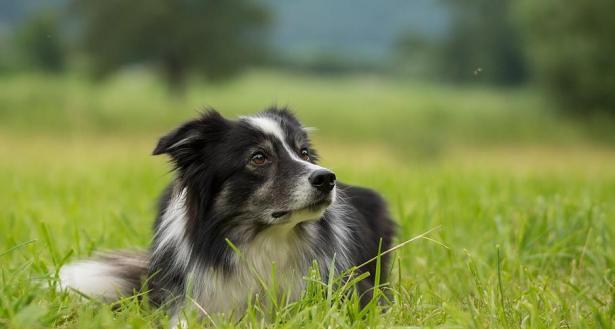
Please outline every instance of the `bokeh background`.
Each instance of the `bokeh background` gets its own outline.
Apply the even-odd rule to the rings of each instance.
[[[538,327],[564,326],[593,328],[613,322],[615,191],[615,0],[560,1],[556,0],[129,0],[0,0],[0,265],[0,327],[116,327],[118,320],[147,328],[152,318],[139,312],[115,313],[97,304],[85,304],[44,290],[33,282],[44,277],[53,284],[55,270],[68,260],[90,255],[96,250],[147,246],[156,196],[171,178],[166,160],[149,156],[159,136],[211,106],[229,118],[254,113],[273,105],[290,107],[308,125],[319,128],[313,135],[325,165],[334,169],[342,181],[373,187],[385,195],[400,226],[399,242],[438,226],[433,236],[451,249],[423,242],[396,253],[402,296],[394,311],[371,317],[371,325],[456,325],[460,327],[520,327],[523,322]],[[316,316],[304,323],[341,325]]]
[[[0,127],[4,135],[21,132],[79,137],[94,134],[157,134],[208,105],[228,114],[251,113],[270,105],[290,106],[312,125],[321,127],[321,134],[349,141],[360,138],[392,147],[396,153],[435,158],[452,147],[527,146],[613,145],[613,114],[615,107],[615,71],[613,34],[615,25],[608,17],[614,8],[611,0],[596,0],[575,4],[546,1],[467,0],[461,1],[406,0],[368,1],[276,1],[272,0],[194,1],[150,0],[146,1],[28,0],[0,2]]]

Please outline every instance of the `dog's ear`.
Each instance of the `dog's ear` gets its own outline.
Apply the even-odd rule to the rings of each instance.
[[[183,124],[166,135],[160,138],[158,143],[152,153],[153,155],[168,154],[172,157],[177,159],[181,154],[185,154],[187,150],[196,149],[203,146],[206,142],[211,141],[216,137],[220,135],[220,131],[227,127],[228,123],[216,110],[209,110],[196,119]]]
[[[182,125],[159,139],[158,143],[152,153],[154,155],[166,154],[170,154],[172,150],[174,150],[188,143],[189,141],[194,140],[198,137],[198,126],[193,120]]]

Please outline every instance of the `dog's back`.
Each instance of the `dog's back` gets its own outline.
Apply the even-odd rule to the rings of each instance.
[[[354,256],[354,265],[359,265],[369,261],[378,255],[379,247],[382,253],[391,248],[392,242],[395,232],[395,224],[388,212],[386,203],[379,194],[370,189],[343,184],[337,184],[345,197],[344,202],[348,203],[350,207],[356,211],[352,221],[356,221],[356,224],[354,233],[358,242],[355,247],[353,252]],[[369,286],[373,286],[376,272],[376,261],[371,261],[362,270],[373,274],[367,279],[369,282]],[[386,281],[386,270],[388,269],[389,255],[383,255],[380,260],[382,269],[384,269],[381,274],[382,283]]]

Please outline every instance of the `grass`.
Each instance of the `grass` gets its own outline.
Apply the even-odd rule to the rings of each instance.
[[[139,75],[119,78],[97,88],[74,77],[21,76],[0,78],[0,296],[0,328],[148,328],[167,325],[168,316],[131,297],[111,305],[44,288],[44,284],[54,284],[56,270],[67,261],[91,255],[94,251],[119,248],[144,248],[150,240],[155,198],[170,178],[165,160],[148,156],[158,135],[194,113],[199,97],[226,109],[225,114],[250,113],[273,100],[267,93],[288,97],[276,101],[296,106],[305,122],[320,128],[315,137],[325,165],[334,169],[342,181],[374,188],[384,194],[399,225],[398,243],[437,227],[429,236],[447,247],[422,238],[396,251],[389,286],[391,301],[382,305],[372,304],[362,311],[329,281],[319,282],[314,276],[304,297],[295,303],[274,305],[267,309],[253,306],[239,323],[215,317],[215,326],[225,328],[285,328],[388,327],[411,328],[615,328],[615,166],[615,153],[608,142],[597,142],[587,129],[543,110],[540,100],[529,91],[458,90],[425,86],[412,89],[410,83],[366,78],[319,79],[260,72],[220,87],[195,84],[183,100],[170,98],[150,79]]]
[[[566,146],[572,143],[597,143],[615,145],[612,121],[601,120],[590,125],[575,122],[574,118],[563,118],[550,111],[550,106],[531,90],[492,90],[481,88],[456,88],[420,84],[416,82],[389,80],[372,76],[322,78],[277,72],[254,72],[222,85],[210,85],[195,81],[181,98],[168,97],[163,85],[146,72],[135,71],[120,75],[99,85],[90,83],[78,75],[58,76],[54,77],[25,75],[0,77],[0,129],[18,133],[50,133],[76,136],[96,134],[110,134],[151,135],[168,129],[173,124],[192,116],[206,106],[213,106],[229,116],[255,112],[271,105],[290,106],[303,120],[318,127],[324,136],[354,144],[357,137],[370,141],[394,145],[397,152],[418,156],[436,157],[455,145],[526,145],[541,144]]]

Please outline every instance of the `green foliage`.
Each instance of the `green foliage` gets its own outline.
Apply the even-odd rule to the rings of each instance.
[[[417,240],[395,252],[390,284],[381,287],[390,298],[389,302],[373,303],[361,311],[356,296],[346,297],[350,287],[338,284],[338,278],[321,279],[314,273],[307,274],[308,287],[302,299],[291,304],[275,291],[267,291],[268,307],[252,302],[240,322],[214,316],[203,318],[221,328],[385,328],[406,326],[453,328],[613,328],[615,309],[615,245],[615,172],[605,164],[590,175],[568,166],[561,173],[542,166],[518,173],[508,167],[480,164],[475,168],[462,167],[453,160],[425,165],[410,162],[382,161],[379,150],[359,144],[366,141],[357,140],[337,148],[319,141],[325,160],[340,155],[337,160],[325,161],[345,182],[370,186],[384,193],[399,224],[399,242],[412,238],[432,228],[441,227],[428,237],[446,243],[447,248],[426,240]],[[150,240],[155,198],[170,178],[165,160],[149,157],[155,137],[125,136],[121,138],[84,136],[76,141],[53,135],[37,138],[5,135],[0,141],[0,225],[3,237],[0,241],[0,326],[4,328],[140,328],[167,327],[168,317],[138,298],[126,298],[111,306],[45,287],[56,285],[56,269],[66,262],[91,255],[94,251],[121,248],[144,248]],[[197,327],[200,311],[196,309],[189,316],[191,327]],[[599,165],[601,161],[589,156],[583,161]]]
[[[442,66],[442,47],[441,45],[418,33],[405,33],[398,37],[394,46],[394,54],[393,65],[395,70],[393,73],[397,75],[408,76],[415,79],[430,80],[435,80],[442,70],[438,68]]]
[[[196,71],[211,79],[221,79],[231,76],[263,55],[265,28],[269,21],[267,13],[260,5],[251,0],[216,1],[212,0],[145,0],[123,1],[74,0],[74,7],[82,24],[83,30],[81,37],[83,46],[90,58],[97,74],[102,75],[115,71],[119,67],[129,64],[148,62],[158,66],[171,87],[182,87],[188,71]]]
[[[351,286],[339,284],[339,278],[322,279],[313,273],[306,275],[307,288],[301,300],[292,303],[272,290],[267,291],[268,306],[251,301],[241,321],[203,315],[198,308],[188,314],[191,329],[201,321],[223,328],[385,328],[397,327],[484,328],[612,328],[615,320],[615,173],[613,153],[607,147],[596,153],[577,128],[543,110],[529,93],[483,89],[458,90],[364,77],[327,79],[259,71],[224,85],[192,84],[181,100],[163,93],[164,86],[147,74],[132,72],[96,85],[72,76],[4,76],[0,77],[0,308],[0,328],[167,328],[169,317],[135,296],[110,305],[55,290],[58,267],[67,262],[92,255],[95,251],[122,248],[145,248],[150,241],[155,199],[170,179],[169,166],[164,159],[149,156],[158,136],[196,113],[205,100],[228,116],[256,112],[274,99],[294,107],[306,124],[320,129],[313,133],[325,165],[332,168],[343,182],[372,187],[384,194],[399,225],[399,243],[439,226],[429,237],[446,244],[447,248],[422,238],[395,251],[390,283],[375,290],[384,300],[360,310]],[[419,161],[413,150],[448,144],[479,145],[481,151],[497,147],[490,157],[449,150],[439,160]]]
[[[368,75],[322,77],[292,73],[264,71],[252,71],[229,83],[215,84],[191,81],[182,98],[167,97],[164,84],[146,71],[130,71],[99,83],[94,84],[78,76],[43,77],[34,75],[6,76],[0,78],[0,130],[21,133],[34,129],[41,133],[79,134],[86,132],[101,134],[113,133],[124,134],[155,135],[192,116],[206,105],[216,107],[226,115],[231,116],[257,111],[273,104],[288,105],[310,124],[320,128],[317,137],[334,134],[336,138],[351,142],[357,138],[366,138],[396,146],[399,153],[430,157],[436,157],[448,148],[457,145],[493,146],[500,145],[565,145],[572,143],[615,143],[615,133],[610,122],[579,123],[551,112],[537,94],[529,90],[496,90],[483,87],[452,88],[409,81],[379,78]]]
[[[519,2],[518,7],[519,24],[524,30],[528,45],[528,53],[533,65],[537,79],[561,106],[573,113],[582,114],[593,112],[607,112],[615,115],[615,61],[612,56],[615,52],[615,21],[611,15],[615,10],[615,2],[610,0],[594,0],[567,2],[552,0],[537,1],[528,0]]]
[[[510,85],[519,84],[525,81],[527,77],[526,60],[523,55],[523,48],[520,42],[519,33],[511,21],[511,6],[514,1],[510,0],[450,0],[446,1],[450,7],[452,16],[452,25],[440,52],[442,62],[440,67],[442,76],[457,82],[474,82],[478,81],[503,85]]]
[[[58,72],[64,70],[66,63],[66,45],[61,29],[60,19],[57,13],[49,11],[43,11],[33,16],[20,26],[15,36],[14,42],[18,53],[23,57],[20,59],[21,65],[35,68],[50,72]]]

